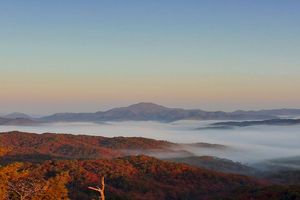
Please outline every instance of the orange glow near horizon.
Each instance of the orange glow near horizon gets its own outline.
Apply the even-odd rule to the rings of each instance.
[[[34,104],[48,104],[48,108],[53,105],[53,110],[56,111],[55,106],[59,105],[59,110],[66,111],[84,111],[84,109],[92,110],[92,106],[96,109],[111,107],[115,105],[121,105],[135,103],[141,101],[161,103],[167,106],[175,106],[191,107],[214,110],[224,110],[256,107],[258,108],[269,107],[285,107],[288,103],[295,107],[299,106],[300,98],[296,91],[300,91],[300,80],[295,76],[281,77],[247,76],[241,75],[237,76],[205,75],[207,76],[173,77],[165,78],[157,76],[140,77],[117,77],[113,79],[103,77],[86,79],[68,78],[70,79],[57,78],[53,80],[49,79],[41,79],[33,77],[30,80],[19,77],[13,80],[7,79],[2,79],[0,86],[2,103],[18,106],[26,104],[32,108],[32,112],[39,112],[34,109]]]

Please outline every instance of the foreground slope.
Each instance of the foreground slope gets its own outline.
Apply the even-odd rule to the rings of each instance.
[[[17,169],[18,173],[25,171],[30,171],[29,177],[37,177],[45,182],[52,178],[59,177],[65,181],[65,188],[67,188],[69,198],[75,200],[91,199],[96,198],[96,194],[92,191],[88,190],[88,186],[97,186],[102,175],[106,177],[106,195],[108,199],[156,200],[173,199],[213,199],[228,196],[241,187],[250,187],[254,188],[263,187],[262,183],[251,178],[229,174],[225,174],[203,169],[193,167],[186,165],[163,161],[151,157],[143,156],[132,156],[128,157],[106,160],[107,159],[97,160],[89,160],[79,161],[75,160],[63,161],[47,161],[40,164],[33,164],[27,163],[22,165]],[[0,170],[0,180],[1,178],[1,168]],[[4,188],[7,185],[2,184]]]
[[[163,150],[177,145],[164,141],[159,141],[143,138],[126,138],[122,137],[112,138],[81,135],[77,136],[65,134],[38,134],[15,132],[0,133],[0,181],[0,197],[9,197],[14,200],[18,198],[15,191],[18,185],[26,184],[30,192],[30,187],[39,188],[38,192],[32,193],[30,199],[43,199],[56,200],[69,199],[80,200],[97,199],[96,193],[87,189],[91,186],[97,186],[102,176],[106,176],[106,195],[108,199],[131,200],[142,200],[209,199],[300,199],[300,185],[291,186],[287,184],[298,184],[298,182],[290,182],[285,185],[273,185],[269,182],[250,177],[219,172],[199,167],[193,167],[185,164],[166,161],[143,155],[133,156],[125,156],[123,149],[158,149]],[[204,158],[206,168],[215,167],[222,163],[227,165],[223,167],[232,169],[233,164],[215,159],[211,162]]]
[[[0,167],[0,194],[5,192],[13,195],[13,191],[9,190],[8,184],[12,183],[15,184],[19,181],[31,181],[33,176],[37,184],[48,185],[38,192],[34,193],[29,199],[51,199],[60,200],[65,199],[80,200],[97,199],[97,194],[87,188],[90,186],[98,186],[102,176],[105,176],[106,184],[106,198],[112,200],[175,200],[194,199],[215,200],[219,199],[238,200],[247,200],[251,199],[262,200],[270,199],[279,200],[293,199],[296,200],[300,198],[300,186],[294,186],[271,185],[245,176],[221,173],[200,168],[192,167],[187,165],[163,161],[147,156],[132,156],[128,157],[112,159],[90,160],[46,161],[39,164],[26,163],[22,164],[11,164],[5,167]],[[10,180],[5,180],[5,176],[10,178]]]

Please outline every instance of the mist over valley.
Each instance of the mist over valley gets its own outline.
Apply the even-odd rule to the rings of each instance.
[[[221,121],[204,121],[186,120],[169,123],[165,123],[150,121],[137,121],[115,122],[98,123],[84,122],[66,122],[39,124],[30,126],[22,126],[6,125],[0,126],[0,132],[12,131],[16,130],[25,132],[38,133],[66,133],[79,135],[90,135],[110,137],[116,137],[120,136],[129,137],[142,137],[172,142],[182,144],[182,148],[192,153],[197,156],[203,156],[207,155],[220,157],[244,163],[253,163],[271,159],[298,156],[300,155],[300,125],[286,126],[267,126],[267,125],[243,127],[236,127],[228,129],[198,129],[207,127],[214,123]],[[205,147],[194,145],[186,146],[183,144],[190,144],[193,143],[206,143],[223,145],[228,148]],[[164,157],[161,151],[159,157]]]

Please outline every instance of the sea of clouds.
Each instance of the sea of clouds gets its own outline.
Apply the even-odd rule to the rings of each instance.
[[[110,137],[122,136],[131,137],[136,136],[164,140],[177,143],[196,143],[201,142],[227,145],[231,148],[225,149],[217,149],[190,147],[186,147],[188,151],[200,156],[203,155],[210,155],[225,158],[244,163],[253,163],[271,159],[296,156],[300,156],[300,125],[290,126],[262,126],[240,127],[229,129],[201,129],[217,121],[179,121],[171,123],[164,123],[149,121],[140,122],[132,121],[126,122],[89,123],[82,122],[70,123],[54,123],[32,126],[0,126],[0,132],[12,131],[15,130],[36,133],[43,133],[47,132],[56,133],[66,133],[75,134],[96,135]]]

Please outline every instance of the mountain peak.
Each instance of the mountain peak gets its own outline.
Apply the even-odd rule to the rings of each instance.
[[[169,108],[156,104],[148,102],[143,102],[135,104],[134,104],[127,107],[129,109],[135,111],[140,111],[155,112],[164,110],[168,110]]]

